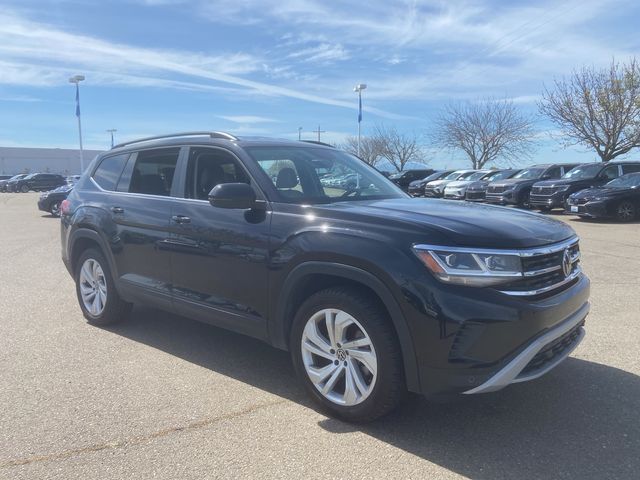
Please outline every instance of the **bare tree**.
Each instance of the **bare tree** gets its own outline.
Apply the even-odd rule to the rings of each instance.
[[[368,136],[366,137],[361,137],[359,157],[370,165],[375,166],[380,160],[383,153],[381,145],[377,138]],[[340,148],[354,155],[358,155],[358,137],[351,136],[346,138],[345,143]]]
[[[442,113],[436,120],[432,137],[435,144],[443,148],[462,151],[468,156],[474,169],[480,169],[490,162],[500,160],[513,161],[530,155],[534,145],[534,131],[532,119],[522,114],[511,100],[487,98],[476,102],[454,103],[447,105]]]
[[[627,153],[634,148],[640,146],[640,67],[634,58],[627,64],[619,64],[614,59],[608,68],[599,70],[586,67],[574,72],[568,79],[555,80],[553,89],[545,88],[542,100],[539,104],[539,110],[560,128],[566,139],[565,146],[581,144],[594,149],[603,162],[609,161],[616,157]]]
[[[378,144],[381,151],[381,155],[385,158],[395,167],[397,171],[402,171],[408,162],[426,163],[423,157],[423,153],[417,137],[413,134],[401,133],[394,127],[386,127],[382,125],[375,126],[373,137]]]

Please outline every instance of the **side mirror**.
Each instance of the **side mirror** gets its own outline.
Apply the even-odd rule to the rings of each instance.
[[[249,209],[253,208],[256,202],[256,197],[255,192],[251,186],[245,183],[226,183],[216,185],[211,191],[208,197],[210,204],[214,207],[232,209]]]

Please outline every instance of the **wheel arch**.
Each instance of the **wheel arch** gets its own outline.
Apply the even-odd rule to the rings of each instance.
[[[109,267],[115,280],[117,277],[115,263],[105,240],[94,230],[87,228],[79,228],[73,232],[70,239],[69,258],[72,272],[76,271],[78,259],[85,250],[93,247],[98,249],[104,256],[109,264]]]
[[[380,279],[367,271],[348,265],[336,263],[311,261],[299,265],[292,270],[287,277],[278,296],[274,319],[270,324],[270,331],[271,341],[273,345],[284,350],[288,349],[291,328],[296,311],[306,298],[316,292],[332,286],[341,285],[353,286],[370,292],[387,312],[397,336],[401,349],[407,387],[410,391],[420,392],[420,385],[416,357],[411,334],[402,312],[392,293]]]

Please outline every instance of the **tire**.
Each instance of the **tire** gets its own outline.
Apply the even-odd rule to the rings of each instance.
[[[301,305],[294,319],[290,339],[290,349],[295,370],[310,395],[330,414],[348,422],[369,422],[390,412],[398,406],[407,394],[400,348],[395,331],[385,310],[375,301],[358,289],[346,287],[333,287],[314,294]],[[331,331],[340,336],[331,341],[327,326],[327,316],[330,324],[337,326]],[[310,378],[315,375],[316,383]]]
[[[547,213],[551,211],[551,208],[547,206],[540,206],[542,207],[538,207],[539,211],[545,213]]]
[[[74,278],[76,282],[76,290],[78,301],[84,316],[90,324],[98,326],[113,324],[127,319],[133,305],[123,301],[116,290],[108,263],[102,253],[95,249],[89,248],[83,252],[78,260]],[[87,291],[93,291],[93,297],[87,295]],[[98,301],[94,303],[91,298],[99,297]],[[96,263],[99,268],[94,270]],[[86,267],[88,271],[82,271]],[[85,296],[83,299],[83,291]]]
[[[637,209],[635,205],[630,201],[626,200],[619,203],[615,211],[616,217],[619,221],[624,222],[629,222],[635,219],[637,214]]]
[[[522,193],[521,193],[518,199],[517,203],[517,207],[527,209],[531,208],[529,201],[530,191],[526,191]]]
[[[57,217],[61,216],[60,215],[60,206],[61,202],[59,201],[55,201],[50,205],[49,210],[52,216]]]
[[[29,187],[26,185],[22,185],[22,187],[20,189],[21,192],[24,193],[28,193],[29,191]]]

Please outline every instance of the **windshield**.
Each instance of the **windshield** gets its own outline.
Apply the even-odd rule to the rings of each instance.
[[[470,180],[478,180],[484,177],[488,173],[485,171],[478,171],[480,172],[475,172],[470,175],[467,179]]]
[[[628,188],[636,186],[640,186],[640,173],[635,173],[631,174],[624,175],[607,183],[605,188]]]
[[[397,198],[407,198],[402,191],[376,170],[357,158],[343,151],[325,148],[285,146],[281,147],[247,147],[246,150],[268,176],[278,193],[280,202],[292,203],[319,204],[346,201]]]
[[[489,175],[482,180],[491,181],[499,180],[503,179],[510,178],[510,176],[514,174],[514,171],[510,170],[504,170],[506,171],[501,171],[495,172]]]
[[[19,174],[17,175],[16,175],[10,178],[10,182],[12,180],[18,180],[26,176],[24,175],[26,174]]]
[[[601,170],[603,168],[603,164],[594,164],[590,165],[586,165],[580,166],[575,167],[565,174],[563,175],[562,179],[588,179],[595,178]]]
[[[535,179],[541,177],[544,172],[546,168],[530,168],[528,169],[524,169],[517,174],[512,178],[519,179]]]
[[[436,172],[422,179],[421,182],[428,182],[440,179],[442,178],[450,172]]]
[[[460,171],[454,171],[445,177],[444,180],[455,180],[459,178],[461,178],[462,172]]]
[[[478,172],[473,171],[470,171],[463,173],[457,178],[458,180],[469,179],[470,177]]]

